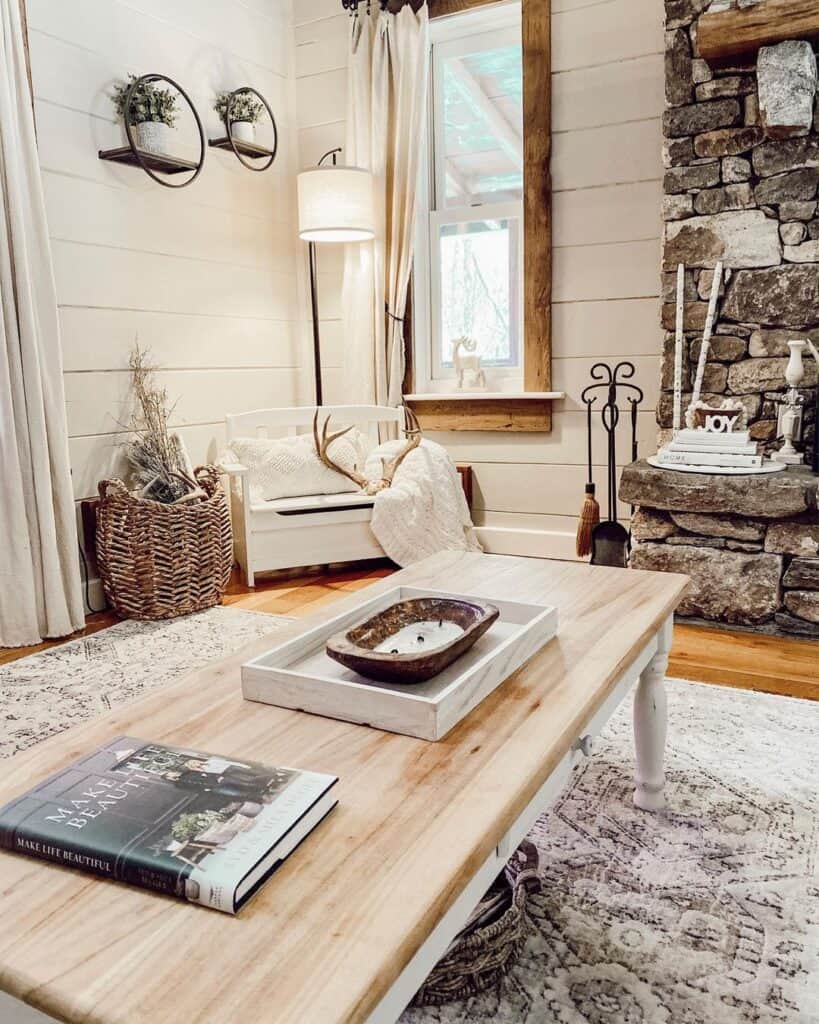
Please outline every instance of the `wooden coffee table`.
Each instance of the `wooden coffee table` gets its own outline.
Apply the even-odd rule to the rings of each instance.
[[[373,585],[385,589],[403,583],[559,606],[560,634],[440,741],[434,743],[241,700],[239,665],[272,645],[262,637],[231,658],[205,666],[171,687],[52,739],[2,764],[0,800],[4,802],[119,733],[277,764],[286,764],[340,775],[339,806],[236,919],[11,854],[0,854],[2,909],[0,956],[0,1019],[5,1024],[27,1024],[49,1019],[86,1024],[377,1024],[394,1022],[519,841],[566,783],[572,763],[590,753],[592,740],[635,683],[636,805],[650,812],[663,807],[664,678],[672,632],[672,613],[685,591],[687,577],[521,558],[445,553]],[[318,622],[317,616],[286,627],[294,635]]]

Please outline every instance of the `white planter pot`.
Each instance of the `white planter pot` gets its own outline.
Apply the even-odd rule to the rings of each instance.
[[[161,122],[142,122],[132,127],[135,142],[138,149],[154,153],[168,154],[170,150],[171,136],[171,127]]]
[[[237,120],[231,122],[231,135],[235,140],[247,143],[255,143],[255,123],[248,121]]]

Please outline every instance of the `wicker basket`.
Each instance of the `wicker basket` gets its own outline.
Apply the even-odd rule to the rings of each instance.
[[[413,999],[414,1006],[437,1005],[468,997],[495,986],[512,965],[522,948],[526,932],[525,907],[529,893],[540,891],[537,850],[530,841],[525,840],[472,914],[464,929],[458,934]]]
[[[226,588],[232,567],[232,537],[228,502],[214,467],[199,467],[194,475],[208,497],[200,502],[165,504],[133,496],[120,480],[101,481],[96,537],[98,563],[106,597],[120,617],[137,619],[165,619],[195,612],[219,604]]]

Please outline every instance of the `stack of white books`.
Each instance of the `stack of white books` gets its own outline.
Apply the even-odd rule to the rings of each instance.
[[[667,465],[682,465],[751,468],[759,468],[762,464],[762,457],[758,452],[758,444],[750,439],[749,431],[742,431],[719,433],[698,429],[684,429],[679,431],[672,441],[658,453],[658,461]]]

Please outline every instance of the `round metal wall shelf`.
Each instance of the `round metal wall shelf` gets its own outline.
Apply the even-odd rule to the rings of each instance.
[[[232,150],[240,162],[251,171],[262,172],[270,168],[276,158],[278,146],[278,134],[276,122],[271,108],[264,96],[253,87],[243,86],[231,92],[227,100],[224,117],[225,136],[208,141],[211,147],[226,150]],[[274,140],[272,149],[235,138],[230,129],[232,107],[239,96],[246,94],[254,94],[265,108],[273,128]],[[262,164],[248,162],[251,160],[266,160]]]
[[[162,186],[170,188],[181,188],[191,184],[198,176],[202,169],[205,157],[205,135],[201,120],[190,98],[178,83],[163,74],[150,73],[139,77],[129,87],[124,104],[125,111],[124,124],[129,146],[99,151],[99,158],[139,167],[151,178]],[[199,159],[195,161],[166,154],[151,152],[137,147],[134,137],[133,128],[127,116],[135,92],[142,84],[151,84],[160,81],[166,82],[184,99],[191,111],[195,120],[199,136]],[[184,181],[176,182],[170,181],[160,175],[177,176],[175,175],[193,172]]]

